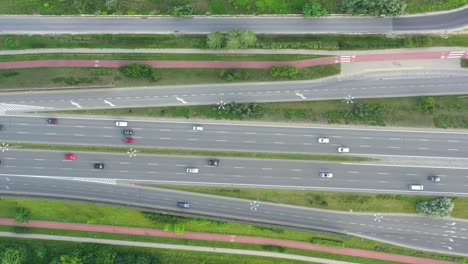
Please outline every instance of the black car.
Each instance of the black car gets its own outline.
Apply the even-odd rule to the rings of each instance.
[[[0,165],[2,165],[2,160],[0,160]]]
[[[187,210],[190,206],[188,202],[179,202],[178,201],[177,206],[181,208],[186,208]]]
[[[1,123],[0,125],[0,131],[4,130],[3,129],[3,125]]]
[[[96,163],[92,166],[96,169],[104,169],[105,167],[104,163]]]
[[[58,119],[56,118],[48,118],[47,121],[48,124],[57,124],[58,123]]]
[[[133,130],[129,130],[125,129],[127,130],[123,130],[122,134],[123,132],[123,135],[133,135]]]
[[[218,166],[220,165],[220,161],[217,159],[212,159],[208,160],[208,165],[213,166]]]

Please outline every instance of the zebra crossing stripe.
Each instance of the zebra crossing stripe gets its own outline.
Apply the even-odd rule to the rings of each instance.
[[[451,59],[457,59],[462,57],[466,52],[467,51],[453,51],[449,52],[449,53],[446,58]]]

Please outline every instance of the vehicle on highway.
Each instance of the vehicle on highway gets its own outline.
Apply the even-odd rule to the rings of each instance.
[[[347,147],[343,147],[342,145],[342,147],[338,147],[338,152],[341,153],[349,153],[350,151],[351,150]]]
[[[430,181],[435,182],[440,182],[441,180],[442,179],[438,176],[429,176],[426,178]]]
[[[322,143],[326,144],[330,142],[329,138],[321,137],[318,138],[318,143]]]
[[[122,131],[122,134],[125,135],[133,135],[133,130],[129,129],[126,129]]]
[[[217,159],[212,159],[208,160],[208,165],[211,166],[218,166],[220,165],[220,161]]]
[[[56,118],[49,118],[46,120],[48,124],[57,124],[58,123],[58,119]]]
[[[333,177],[333,173],[329,172],[327,172],[323,171],[319,173],[320,177],[323,178],[331,178]]]
[[[126,127],[128,126],[128,122],[126,121],[115,121],[115,126],[118,127]]]
[[[105,167],[104,163],[96,163],[93,165],[94,169],[101,169],[101,170],[105,168]]]
[[[409,184],[409,189],[412,190],[418,191],[422,191],[424,188],[422,184]]]
[[[199,125],[193,125],[192,128],[192,130],[197,131],[203,131],[204,127],[203,129],[203,126]]]
[[[0,160],[0,165],[2,165],[2,160]]]
[[[130,137],[126,138],[122,138],[122,142],[125,143],[134,143],[134,139]]]
[[[4,130],[3,129],[3,125],[1,123],[0,125],[0,131]]]
[[[76,154],[72,153],[69,153],[65,154],[65,159],[68,160],[76,160],[77,156]]]
[[[188,167],[187,169],[186,167],[186,172],[189,173],[195,174],[199,173],[199,169],[195,167]]]
[[[187,202],[177,202],[177,206],[180,208],[184,208],[186,209],[190,208],[190,204]]]

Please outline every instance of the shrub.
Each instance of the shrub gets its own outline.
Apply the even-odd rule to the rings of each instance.
[[[367,122],[372,121],[376,122],[376,124],[381,125],[385,125],[385,115],[388,111],[384,105],[380,104],[363,104],[358,103],[354,104],[351,111],[350,116],[346,116],[349,118],[353,119],[357,121],[363,121]]]
[[[242,47],[242,43],[240,38],[240,34],[239,31],[233,29],[229,31],[226,37],[226,48],[229,49],[238,49]]]
[[[229,0],[229,2],[239,13],[243,13],[251,11],[250,10],[250,0]]]
[[[418,106],[417,106],[420,111],[424,112],[428,112],[433,113],[436,107],[436,103],[434,98],[432,97],[422,97],[419,101]]]
[[[5,72],[0,72],[0,80],[10,78],[8,77],[12,77],[17,75],[20,73],[13,71],[3,71]]]
[[[239,36],[241,44],[241,48],[247,48],[255,46],[256,42],[257,42],[257,38],[255,34],[252,30],[244,30],[239,33]]]
[[[127,77],[134,78],[152,78],[155,71],[153,67],[149,65],[132,63],[130,64],[124,65],[120,67],[119,66],[119,70]]]
[[[22,207],[17,207],[15,210],[15,222],[19,223],[28,222],[30,218],[30,215],[31,213],[29,209]]]
[[[16,39],[15,39],[12,37],[6,37],[3,41],[3,46],[10,49],[16,48],[17,44]]]
[[[118,7],[118,0],[106,0],[105,2],[105,6],[108,12],[112,12],[110,13],[117,11]]]
[[[312,238],[311,241],[312,244],[321,245],[336,247],[343,247],[344,245],[343,241],[338,240],[334,240],[321,238]]]
[[[226,5],[220,0],[212,0],[207,9],[207,13],[208,12],[211,14],[226,14],[227,12]]]
[[[174,6],[171,8],[169,13],[173,16],[179,17],[182,16],[189,16],[194,14],[195,10],[194,6],[191,4],[186,4],[184,5],[178,5]]]
[[[391,16],[395,16],[403,14],[405,7],[405,3],[401,0],[344,0],[341,5],[341,8],[343,12],[354,15],[359,14],[372,15],[377,16],[384,15]]]
[[[294,66],[272,66],[270,69],[270,73],[272,77],[280,78],[285,77],[291,79],[297,76],[299,72],[298,68]]]
[[[318,17],[327,15],[327,10],[320,5],[319,3],[314,2],[312,3],[307,3],[303,8],[303,16],[308,17]]]
[[[454,203],[450,198],[446,197],[442,197],[429,201],[419,202],[416,206],[416,210],[420,213],[424,214],[428,216],[444,217],[449,216],[452,211],[454,207]]]
[[[26,248],[24,247],[21,247],[17,248],[6,248],[3,252],[2,264],[21,264],[26,263],[27,256],[28,252]]]
[[[461,115],[439,115],[435,117],[434,118],[434,125],[438,128],[464,128],[468,129],[468,117]]]
[[[218,109],[218,106],[214,106],[214,109],[217,110],[221,117],[233,119],[239,119],[243,120],[248,119],[258,118],[262,117],[264,113],[264,109],[261,105],[254,103],[238,103],[232,102],[224,105],[224,109]]]
[[[73,0],[73,7],[81,14],[89,14],[93,12],[93,8],[88,0]]]
[[[207,44],[208,48],[215,49],[219,49],[223,48],[224,44],[224,35],[220,32],[213,32],[207,35]]]
[[[219,76],[223,79],[228,81],[239,80],[246,80],[250,77],[248,71],[247,71],[244,69],[224,69],[220,71]]]

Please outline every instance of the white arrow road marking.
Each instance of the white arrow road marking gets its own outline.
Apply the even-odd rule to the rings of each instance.
[[[448,246],[442,246],[448,248],[450,250],[452,250],[452,247]]]
[[[454,240],[450,238],[446,238],[451,242],[454,242]]]
[[[448,223],[446,224],[452,226],[457,224],[455,223],[457,222],[451,222],[453,223]]]
[[[295,93],[297,97],[298,96],[302,99],[307,99],[304,95],[296,91]]]
[[[82,108],[82,106],[75,102],[70,100],[70,103],[78,108]]]
[[[457,233],[454,231],[450,231],[446,230],[445,232],[452,233]]]
[[[187,104],[187,102],[181,98],[177,97],[176,96],[176,100],[179,101],[184,104]]]
[[[109,101],[105,100],[104,99],[104,103],[105,103],[112,107],[115,107],[115,105]]]

